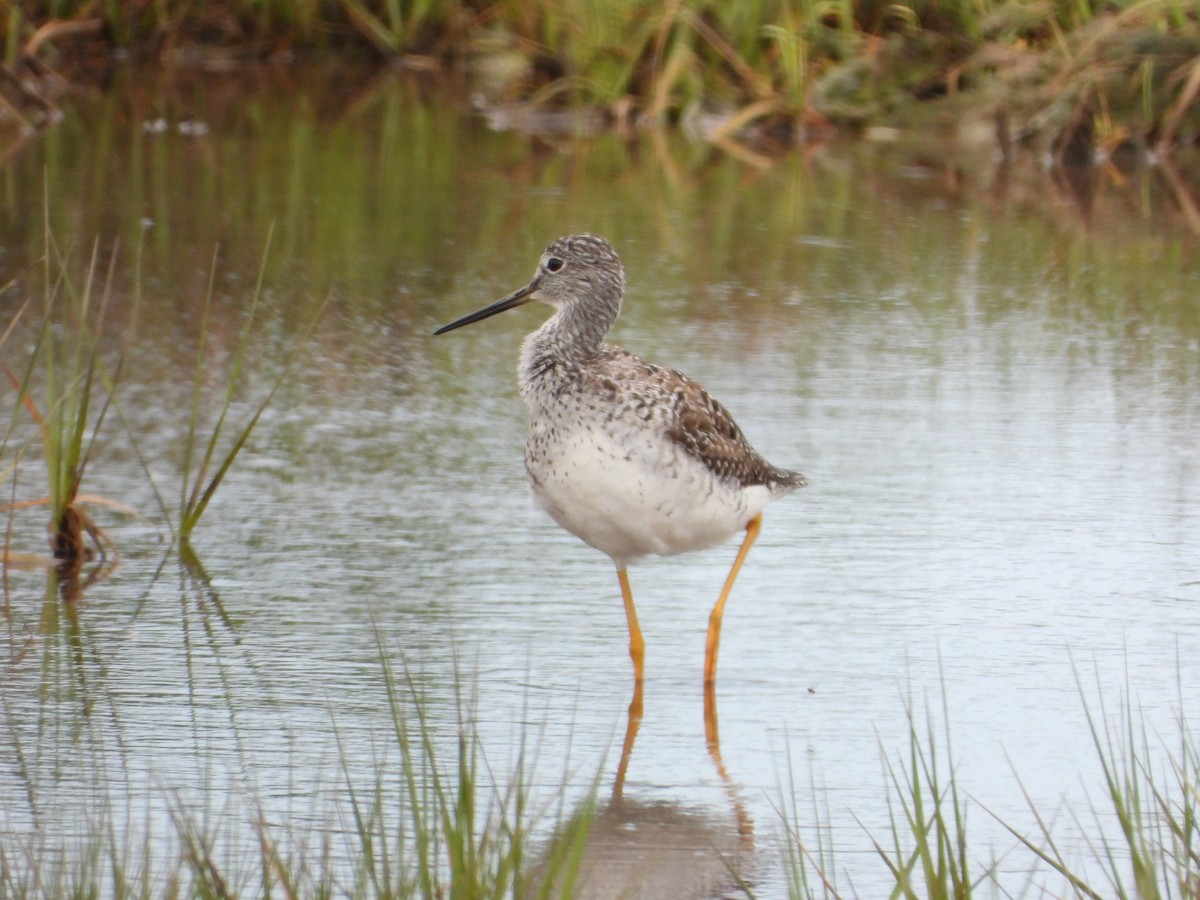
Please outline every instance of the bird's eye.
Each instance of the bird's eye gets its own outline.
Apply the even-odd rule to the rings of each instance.
[[[546,269],[550,272],[554,273],[562,269],[564,265],[564,261],[557,257],[550,257],[546,263]]]

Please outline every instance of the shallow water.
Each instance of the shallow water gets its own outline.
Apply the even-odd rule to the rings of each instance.
[[[886,759],[904,765],[908,705],[948,728],[958,784],[976,802],[970,820],[979,868],[998,857],[1005,883],[1021,885],[1032,862],[984,809],[1023,829],[1035,824],[1021,788],[1060,829],[1073,861],[1095,860],[1082,837],[1107,826],[1101,777],[1084,704],[1116,721],[1124,694],[1167,745],[1200,696],[1194,648],[1200,639],[1200,266],[1188,212],[1200,189],[1159,168],[1098,169],[1073,183],[1021,159],[1010,173],[984,152],[837,144],[757,169],[680,135],[544,139],[492,131],[443,92],[412,82],[273,72],[251,78],[118,76],[106,91],[70,98],[66,120],[6,163],[2,235],[5,320],[32,286],[43,243],[43,196],[54,238],[79,268],[94,242],[118,253],[110,322],[124,322],[140,289],[142,310],[120,394],[128,429],[109,418],[84,488],[135,507],[142,518],[95,513],[122,552],[122,566],[64,605],[42,571],[8,571],[0,828],[8,845],[59,848],[107,805],[131,833],[172,834],[179,809],[209,810],[232,848],[253,844],[248,808],[302,836],[352,830],[341,786],[370,787],[379,761],[396,757],[379,652],[415,679],[437,739],[455,739],[460,684],[495,770],[508,772],[523,740],[537,751],[536,784],[577,802],[599,771],[602,800],[614,792],[632,689],[625,622],[611,563],[546,520],[528,501],[521,461],[525,422],[513,375],[518,341],[543,315],[532,307],[433,340],[432,329],[523,284],[550,238],[581,229],[606,233],[624,257],[631,293],[612,340],[689,373],[725,403],[768,459],[806,473],[810,486],[773,506],[726,610],[716,700],[720,754],[714,754],[701,685],[704,629],[735,547],[639,565],[630,572],[648,646],[643,715],[617,801],[596,828],[616,838],[599,871],[679,871],[679,859],[736,858],[759,897],[785,896],[777,808],[794,804],[802,837],[834,845],[831,875],[845,894],[880,896],[890,880],[870,841],[889,842]],[[247,417],[326,296],[331,297],[296,374],[273,401],[194,538],[202,571],[164,555],[169,532],[129,435],[170,503],[176,495],[198,328],[214,247],[217,251],[209,390],[216,403],[264,253],[266,286],[237,417]],[[16,495],[37,496],[36,432],[19,417],[4,463],[24,447]],[[39,550],[43,522],[28,511],[14,517],[13,546]],[[727,892],[727,880],[698,863],[689,872],[709,895]],[[8,365],[25,365],[27,328],[1,348]]]

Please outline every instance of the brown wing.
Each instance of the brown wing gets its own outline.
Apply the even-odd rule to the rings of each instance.
[[[720,477],[734,480],[743,486],[762,485],[774,490],[795,488],[805,484],[804,476],[772,465],[755,451],[725,407],[689,378],[678,371],[657,366],[616,347],[606,346],[601,349],[604,364],[599,367],[611,376],[602,387],[605,393],[623,393],[637,416],[645,421],[660,420],[667,436]]]

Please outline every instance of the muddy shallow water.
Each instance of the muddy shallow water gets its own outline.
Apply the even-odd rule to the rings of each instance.
[[[1108,826],[1100,768],[1089,735],[1084,701],[1116,718],[1125,693],[1166,744],[1200,697],[1200,673],[1190,648],[1200,642],[1200,270],[1188,207],[1200,191],[1158,168],[1099,169],[1071,179],[1019,159],[1010,171],[985,152],[837,143],[758,169],[676,134],[543,139],[493,131],[443,94],[399,80],[373,85],[280,74],[255,80],[117,78],[107,91],[73,97],[65,121],[7,161],[2,184],[5,325],[43,248],[43,205],[55,238],[78,269],[94,241],[117,257],[108,343],[115,352],[135,294],[142,305],[115,417],[100,436],[84,489],[135,507],[141,518],[95,512],[122,553],[122,565],[65,607],[40,571],[8,571],[0,828],[8,845],[67,847],[105,800],[132,833],[170,833],[173,804],[212,812],[233,849],[253,841],[247,808],[306,837],[348,831],[344,784],[370,785],[380,759],[395,758],[379,648],[421,688],[435,738],[453,741],[463,692],[495,770],[505,772],[523,742],[536,749],[538,787],[577,802],[599,772],[598,872],[683,873],[646,895],[727,892],[724,859],[735,860],[760,897],[786,896],[777,807],[795,805],[801,836],[834,845],[831,875],[845,893],[880,896],[890,879],[870,840],[888,841],[888,761],[907,753],[906,706],[949,726],[958,783],[979,805],[971,814],[974,854],[1020,886],[1032,862],[983,808],[1021,829],[1035,824],[1021,789],[1060,824],[1074,859],[1094,859],[1082,836]],[[613,566],[533,509],[523,481],[524,416],[513,373],[519,341],[545,314],[533,306],[434,340],[432,329],[525,283],[548,240],[581,229],[605,233],[623,256],[631,290],[613,341],[692,375],[727,405],[764,456],[808,475],[810,486],[774,505],[726,609],[716,700],[707,713],[701,681],[705,624],[736,547],[637,565],[630,574],[648,646],[642,720],[623,767],[633,683]],[[201,571],[165,554],[167,529],[150,480],[174,503],[200,314],[216,249],[209,391],[215,407],[264,254],[265,284],[236,415],[245,420],[326,296],[331,303],[195,534]],[[4,462],[22,447],[17,496],[38,494],[37,433],[19,416]],[[34,512],[14,517],[14,548],[38,551],[44,525]],[[24,366],[31,332],[19,328],[0,353]]]

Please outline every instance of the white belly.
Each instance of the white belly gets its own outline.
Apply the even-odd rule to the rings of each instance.
[[[526,465],[534,498],[561,526],[614,559],[619,565],[646,554],[669,555],[716,546],[745,528],[770,500],[768,488],[757,486],[746,488],[715,478],[708,468],[658,433],[618,433],[588,428],[579,428],[552,438],[534,433],[527,448]]]

